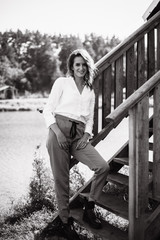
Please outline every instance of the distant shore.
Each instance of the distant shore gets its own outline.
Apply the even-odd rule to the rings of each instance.
[[[10,99],[0,100],[0,111],[32,111],[44,109],[43,108],[47,100],[47,98],[27,98],[25,99]]]
[[[0,112],[5,111],[33,111],[37,110],[41,112],[43,108],[47,101],[47,98],[18,98],[16,99],[10,99],[0,100]],[[153,108],[153,98],[151,97],[149,103],[151,108],[152,106]],[[101,97],[100,99],[99,108],[103,107],[102,106]]]

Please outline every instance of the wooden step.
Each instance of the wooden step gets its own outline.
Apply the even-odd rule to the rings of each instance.
[[[107,181],[111,182],[115,184],[118,184],[128,186],[129,183],[128,182],[129,178],[128,180],[128,176],[118,173],[112,173],[108,175],[107,180]]]
[[[105,193],[103,191],[99,198],[99,200],[95,202],[96,204],[97,205],[119,216],[123,218],[128,219],[128,203],[123,199],[123,195],[115,194],[117,193]],[[86,198],[88,199],[89,197],[89,193],[80,193],[80,195],[79,195],[82,199],[82,200]]]
[[[114,162],[124,165],[129,165],[129,158],[127,157],[123,158],[119,158],[117,157],[113,159],[113,163]]]
[[[102,229],[94,229],[89,226],[86,222],[84,222],[82,218],[83,214],[83,210],[81,208],[79,209],[72,209],[70,213],[72,217],[73,217],[75,221],[86,229],[94,234],[94,236],[100,237],[101,239],[106,240],[126,240],[128,239],[128,235],[127,232],[125,232],[113,226],[105,221],[102,220]]]
[[[118,163],[122,165],[129,165],[129,158],[114,158],[112,161],[116,163]],[[150,162],[149,160],[149,170],[152,171],[153,167],[153,162]]]

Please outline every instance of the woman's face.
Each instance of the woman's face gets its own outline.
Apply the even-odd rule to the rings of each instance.
[[[74,73],[74,77],[77,78],[75,77],[80,78],[84,78],[85,74],[86,74],[88,69],[87,65],[85,61],[81,56],[78,56],[74,58],[73,66],[72,69]]]

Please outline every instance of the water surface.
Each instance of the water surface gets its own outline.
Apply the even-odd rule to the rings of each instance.
[[[32,165],[34,157],[35,150],[37,145],[42,144],[41,153],[45,158],[46,163],[49,164],[48,155],[47,151],[45,147],[45,143],[47,134],[47,130],[45,126],[43,116],[37,111],[31,111],[27,112],[0,112],[0,166],[0,209],[8,207],[12,201],[14,201],[27,194],[30,178],[32,175]]]
[[[34,157],[34,155],[37,145],[41,145],[41,149],[40,154],[45,160],[46,166],[50,167],[49,158],[46,147],[45,146],[47,135],[48,130],[47,130],[44,122],[43,115],[36,111],[21,112],[17,111],[18,112],[0,112],[0,209],[6,209],[14,202],[26,195],[28,191],[28,187],[33,173],[33,169],[32,165]],[[121,124],[108,135],[107,138],[100,142],[96,147],[96,148],[104,158],[107,162],[113,155],[128,139],[128,119],[124,119]],[[81,173],[87,181],[94,173],[88,169],[85,165],[79,163],[79,168]]]

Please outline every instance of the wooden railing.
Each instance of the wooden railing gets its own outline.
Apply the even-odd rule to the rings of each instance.
[[[113,111],[117,107],[137,89],[160,69],[160,12],[159,12],[154,16],[147,22],[124,41],[115,48],[96,63],[99,72],[94,82],[94,87],[96,95],[95,114],[94,135],[96,136],[98,132],[106,126],[105,117]],[[100,113],[99,108],[102,107],[102,112]],[[103,131],[103,136],[105,136],[105,131]],[[100,104],[100,97],[101,99],[101,107]]]
[[[160,205],[148,216],[146,212],[149,202],[149,197],[159,202],[160,202],[160,136],[160,69],[146,82],[140,87],[113,111],[105,119],[107,124],[103,129],[92,141],[92,145],[95,145],[102,139],[126,117],[128,117],[129,123],[129,162],[129,196],[128,215],[129,219],[128,240],[153,240],[152,233],[150,229],[151,224],[154,232],[157,231],[159,235],[159,222],[156,218],[160,215]],[[150,119],[153,121],[153,129],[151,129],[153,136],[153,147],[152,160],[149,156],[149,144],[151,134],[149,133]],[[91,184],[92,178],[84,187],[85,188]],[[78,193],[73,197],[72,201],[80,194]],[[149,167],[150,164],[151,170]]]
[[[126,40],[119,45],[96,64],[99,71],[99,73],[95,80],[94,85],[96,96],[94,135],[92,142],[94,146],[107,136],[109,132],[119,124],[125,117],[129,116],[129,205],[128,209],[129,223],[128,240],[150,240],[147,235],[147,230],[150,226],[150,224],[154,225],[154,221],[160,213],[160,207],[152,213],[148,219],[146,216],[146,210],[148,205],[149,193],[149,184],[152,180],[151,196],[160,202],[160,160],[159,162],[160,150],[160,89],[160,13],[158,13],[134,33]],[[152,176],[149,173],[149,123],[150,117],[149,115],[150,103],[152,99],[154,112],[153,119],[153,153]],[[100,100],[101,98],[102,114],[103,115],[99,116]],[[92,178],[85,186],[85,188],[90,185]],[[102,119],[101,125],[97,120]],[[102,127],[99,129],[99,124]],[[158,226],[155,223],[155,228]],[[74,199],[79,195],[77,194]]]
[[[150,224],[154,225],[155,219],[160,213],[160,207],[146,220],[146,216],[145,212],[148,206],[149,190],[148,186],[151,180],[149,176],[152,178],[152,185],[151,196],[160,202],[160,160],[159,162],[160,151],[160,76],[160,11],[157,14],[109,53],[96,63],[99,73],[95,80],[94,85],[96,96],[94,134],[92,144],[95,145],[100,141],[127,116],[129,116],[129,212],[129,240],[141,240],[148,239],[146,234]],[[152,175],[151,177],[148,170],[149,168],[149,112],[151,99],[153,103],[153,156]],[[102,106],[102,112],[98,111]]]
[[[111,113],[107,116],[106,120],[111,123],[113,127],[125,117],[129,114],[129,224],[129,240],[133,240],[137,239],[142,240],[147,239],[145,235],[150,223],[160,214],[160,210],[156,212],[156,214],[146,221],[146,217],[145,212],[148,206],[149,190],[148,186],[151,180],[151,176],[149,174],[149,114],[150,105],[149,103],[152,99],[153,109],[153,150],[152,183],[152,197],[160,202],[160,160],[159,162],[160,154],[160,71],[159,71],[129,97],[126,101],[121,104]]]

